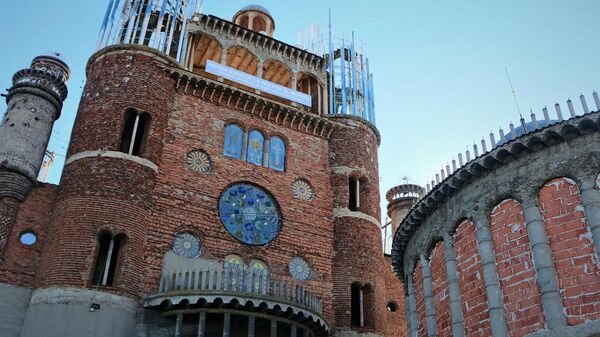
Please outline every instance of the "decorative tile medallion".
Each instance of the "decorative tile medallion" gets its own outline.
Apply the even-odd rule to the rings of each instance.
[[[189,233],[181,233],[176,235],[173,248],[174,252],[178,255],[183,256],[189,258],[194,258],[199,256],[201,247],[199,239],[193,235]]]
[[[298,179],[292,183],[292,192],[294,197],[299,199],[306,200],[310,200],[314,198],[314,191],[312,187],[307,181],[302,179]]]
[[[193,171],[200,173],[205,173],[211,171],[211,162],[210,158],[206,152],[198,150],[193,151],[189,152],[186,158],[186,163],[189,168]]]
[[[290,273],[294,279],[302,281],[307,280],[311,277],[312,272],[310,267],[307,261],[300,257],[295,257],[290,260],[288,267]]]
[[[281,223],[281,219],[280,212],[272,197],[267,192],[260,188],[249,184],[241,183],[229,187],[221,196],[219,203],[219,212],[221,221],[228,232],[235,238],[240,241],[249,245],[263,245],[273,240],[279,234]]]

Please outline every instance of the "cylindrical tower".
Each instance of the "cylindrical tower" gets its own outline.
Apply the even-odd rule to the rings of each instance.
[[[392,237],[402,221],[414,205],[426,194],[426,190],[421,186],[407,183],[393,187],[386,194],[386,198],[388,202],[387,209],[387,215],[391,218],[392,232]]]
[[[335,335],[344,336],[347,331],[358,333],[373,333],[380,336],[385,335],[385,300],[386,292],[384,276],[384,263],[380,228],[378,154],[379,134],[373,125],[362,119],[349,116],[341,116],[331,118],[345,125],[332,134],[330,142],[330,164],[332,168],[332,189],[334,197],[334,213],[335,233],[333,269],[335,324],[338,328]]]
[[[35,58],[28,69],[19,70],[13,77],[13,85],[6,96],[8,109],[0,124],[0,257],[1,257],[16,214],[16,208],[19,202],[24,200],[36,181],[51,134],[54,122],[59,118],[63,102],[67,96],[66,82],[70,73],[69,68],[63,61],[59,59],[58,54],[51,56],[40,56]]]

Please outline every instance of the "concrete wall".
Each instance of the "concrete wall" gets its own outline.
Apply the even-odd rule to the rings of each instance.
[[[85,337],[127,337],[135,335],[136,321],[136,314],[138,310],[138,303],[128,298],[98,291],[69,288],[49,288],[37,290],[32,294],[30,303],[21,335],[23,337]],[[93,302],[99,304],[101,308],[91,312],[90,307]]]
[[[31,293],[31,289],[17,287],[7,284],[0,284],[0,331],[3,337],[18,337],[20,334]]]

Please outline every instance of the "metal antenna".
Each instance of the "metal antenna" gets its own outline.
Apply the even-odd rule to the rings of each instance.
[[[505,71],[512,91],[513,96],[517,109],[518,112],[521,118],[522,118],[522,116],[518,102],[514,88],[509,74],[508,69],[509,68],[505,67]]]

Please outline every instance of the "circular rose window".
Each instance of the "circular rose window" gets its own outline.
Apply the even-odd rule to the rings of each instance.
[[[290,274],[297,280],[303,281],[308,280],[311,276],[312,272],[310,267],[307,261],[300,257],[295,257],[289,262],[289,266],[288,264]]]
[[[242,242],[251,245],[262,245],[271,241],[278,235],[281,224],[281,218],[279,210],[273,199],[267,192],[260,188],[249,184],[240,183],[229,187],[221,196],[219,203],[219,212],[221,221],[226,229],[233,237]]]
[[[179,233],[175,238],[173,248],[174,252],[178,255],[190,258],[194,258],[199,256],[201,247],[200,240],[192,234],[188,233]]]

